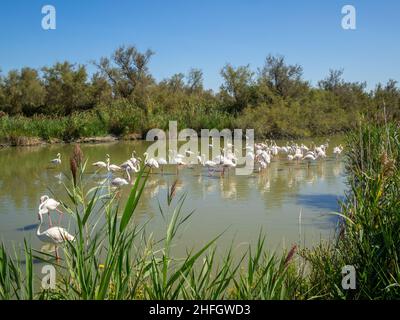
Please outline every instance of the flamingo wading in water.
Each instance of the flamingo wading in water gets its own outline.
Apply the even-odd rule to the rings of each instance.
[[[57,153],[56,158],[52,159],[50,162],[55,165],[60,165],[61,163],[61,154],[59,153]]]
[[[40,241],[47,243],[54,244],[55,246],[56,257],[57,261],[59,259],[58,252],[58,248],[57,246],[65,242],[66,241],[74,241],[75,237],[68,233],[64,228],[58,227],[51,227],[48,229],[42,232],[40,230],[43,222],[42,213],[39,212],[38,217],[40,222],[37,230],[36,234]]]
[[[61,217],[61,215],[64,213],[58,209],[59,204],[61,203],[55,200],[56,199],[51,198],[50,199],[48,195],[44,195],[40,197],[39,214],[43,214],[48,213],[49,225],[52,226],[52,223],[50,215],[50,211],[56,211],[61,214],[58,223],[60,223]]]

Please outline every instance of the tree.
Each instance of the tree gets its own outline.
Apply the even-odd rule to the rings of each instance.
[[[389,79],[385,86],[379,83],[374,91],[374,108],[373,112],[375,113],[377,112],[383,114],[389,119],[386,120],[399,119],[400,117],[400,91],[397,85],[397,81],[393,80],[394,79]],[[385,108],[385,112],[383,112],[383,107]]]
[[[138,51],[135,46],[121,46],[115,50],[110,59],[103,56],[98,63],[94,62],[100,71],[109,81],[113,87],[114,93],[117,97],[130,98],[134,97],[134,93],[136,90],[140,91],[150,84],[154,83],[154,80],[150,74],[148,69],[148,65],[154,52],[150,50],[147,50],[143,53]]]
[[[303,91],[308,88],[308,84],[301,80],[303,70],[301,66],[297,64],[293,65],[288,65],[286,64],[284,56],[274,56],[270,55],[266,58],[264,67],[260,71],[259,78],[259,82],[263,83],[271,88],[279,95],[283,97],[294,97],[299,95]]]
[[[334,91],[339,89],[344,83],[344,81],[342,77],[343,73],[343,69],[338,70],[330,69],[329,74],[324,80],[319,80],[318,85],[321,89],[329,91]]]
[[[90,96],[90,88],[87,82],[87,75],[86,68],[82,65],[76,66],[68,62],[61,63],[57,63],[51,67],[45,67],[42,69],[43,73],[44,84],[46,89],[46,96],[47,112],[59,114],[64,114],[69,115],[75,111],[88,109],[94,106],[93,105]]]
[[[187,77],[187,86],[188,90],[190,93],[203,91],[203,72],[199,69],[194,68],[190,69],[188,74]]]
[[[176,92],[181,91],[183,90],[185,85],[184,82],[184,74],[180,73],[179,73],[172,75],[168,80],[167,78],[166,84],[169,90],[173,91],[171,92]]]
[[[241,111],[249,104],[251,96],[251,87],[254,83],[253,78],[254,73],[250,70],[249,65],[245,66],[240,66],[236,68],[227,63],[221,71],[221,75],[225,81],[221,87],[221,91],[222,99],[228,104],[229,108],[232,113],[236,113]]]
[[[20,80],[21,100],[22,110],[25,115],[32,115],[35,113],[37,113],[44,104],[45,98],[45,90],[41,80],[39,77],[38,73],[35,69],[27,68],[23,68],[21,71]]]
[[[97,72],[93,74],[90,85],[91,99],[92,100],[94,105],[97,105],[101,103],[110,103],[113,97],[112,91],[112,87],[111,86],[105,77],[98,72]]]

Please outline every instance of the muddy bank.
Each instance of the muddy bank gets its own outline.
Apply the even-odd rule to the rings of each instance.
[[[91,144],[106,143],[115,142],[121,140],[127,141],[128,140],[142,140],[144,135],[136,133],[132,133],[124,136],[118,136],[110,135],[98,137],[83,137],[76,139],[68,141],[60,140],[62,139],[52,138],[46,140],[39,137],[23,137],[25,136],[17,137],[9,137],[1,139],[0,143],[0,147],[27,146],[35,146],[51,144],[68,143],[86,143]]]

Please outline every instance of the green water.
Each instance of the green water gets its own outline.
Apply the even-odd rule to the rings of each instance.
[[[233,171],[223,177],[218,174],[209,177],[206,169],[199,166],[192,168],[183,168],[176,174],[175,166],[167,166],[163,174],[156,170],[150,176],[138,209],[136,223],[148,222],[147,228],[154,233],[155,238],[162,238],[165,228],[165,223],[159,211],[159,203],[164,207],[166,203],[167,186],[171,184],[177,179],[177,196],[187,192],[187,199],[184,207],[188,213],[195,208],[195,212],[183,229],[176,250],[183,252],[185,248],[203,244],[221,232],[227,230],[218,242],[218,246],[223,249],[229,247],[233,239],[234,246],[239,247],[255,241],[261,229],[267,234],[267,246],[273,249],[286,248],[297,242],[304,246],[310,246],[333,236],[337,219],[331,213],[338,210],[337,200],[343,196],[345,188],[344,164],[332,155],[333,147],[341,142],[341,138],[331,139],[327,158],[315,161],[309,165],[305,162],[289,162],[284,154],[274,158],[268,168],[261,173],[254,173],[248,176],[236,176]],[[43,245],[36,237],[38,204],[40,196],[52,192],[58,200],[68,201],[62,184],[68,182],[69,170],[69,159],[73,146],[65,144],[47,146],[7,148],[0,150],[0,238],[9,246],[21,244],[25,237],[35,249],[41,249]],[[119,164],[129,158],[133,150],[142,155],[149,143],[141,141],[80,146],[89,162],[104,161],[106,153],[110,154],[112,163]],[[61,153],[62,165],[57,167],[51,166],[50,161],[59,152]],[[93,184],[98,183],[106,178],[106,172],[92,175]],[[122,192],[121,202],[130,190],[126,187]],[[69,227],[68,217],[63,217],[63,227]],[[94,174],[94,169],[89,166],[88,173]],[[314,142],[325,142],[324,138]],[[53,222],[58,219],[54,215]],[[304,140],[300,142],[310,143]]]

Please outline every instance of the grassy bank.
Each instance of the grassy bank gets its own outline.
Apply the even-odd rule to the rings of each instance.
[[[133,223],[136,205],[140,199],[148,175],[147,171],[142,171],[137,178],[126,203],[123,207],[114,194],[102,193],[99,188],[90,189],[84,173],[85,168],[80,151],[76,148],[71,163],[71,183],[67,186],[69,198],[64,201],[65,208],[76,225],[76,241],[67,243],[63,248],[63,260],[58,264],[49,256],[30,248],[28,243],[23,250],[13,255],[4,248],[0,247],[0,298],[5,299],[396,299],[400,298],[399,230],[400,226],[400,175],[397,165],[400,160],[400,130],[398,126],[391,124],[386,126],[364,125],[349,135],[346,150],[346,164],[349,188],[341,208],[342,223],[338,227],[337,237],[331,243],[321,243],[317,248],[297,250],[295,246],[288,252],[278,255],[271,252],[265,247],[264,236],[260,235],[258,243],[251,245],[245,253],[239,256],[231,249],[224,253],[217,252],[218,235],[195,250],[188,250],[184,257],[175,256],[172,252],[181,228],[189,220],[192,213],[182,211],[185,195],[176,197],[174,185],[170,186],[166,200],[169,209],[161,212],[166,221],[165,234],[155,235],[146,233],[146,226]],[[53,290],[42,290],[38,285],[33,262],[36,258],[55,266],[57,270],[57,288]],[[353,265],[356,270],[356,290],[344,290],[341,285],[342,279],[341,271],[344,265]],[[99,219],[105,223],[98,224]]]
[[[257,139],[268,138],[278,139],[283,138],[305,138],[313,136],[325,136],[348,131],[351,127],[344,123],[339,123],[333,115],[329,123],[322,126],[322,121],[318,128],[314,127],[313,121],[305,122],[301,114],[297,114],[296,119],[293,119],[293,109],[264,111],[260,109],[256,110],[249,110],[246,114],[234,116],[226,112],[202,106],[188,110],[168,113],[164,112],[156,112],[148,114],[133,105],[127,104],[101,108],[84,112],[80,112],[67,116],[52,117],[43,115],[36,115],[31,117],[21,116],[6,116],[0,117],[0,144],[18,146],[44,143],[67,142],[72,142],[85,137],[102,137],[110,135],[120,139],[132,136],[144,138],[147,132],[154,128],[168,130],[170,120],[177,121],[179,130],[186,128],[194,129],[200,134],[201,129],[205,128],[228,129],[254,129]],[[283,121],[285,117],[292,118],[290,122]],[[312,117],[317,120],[317,114]]]

